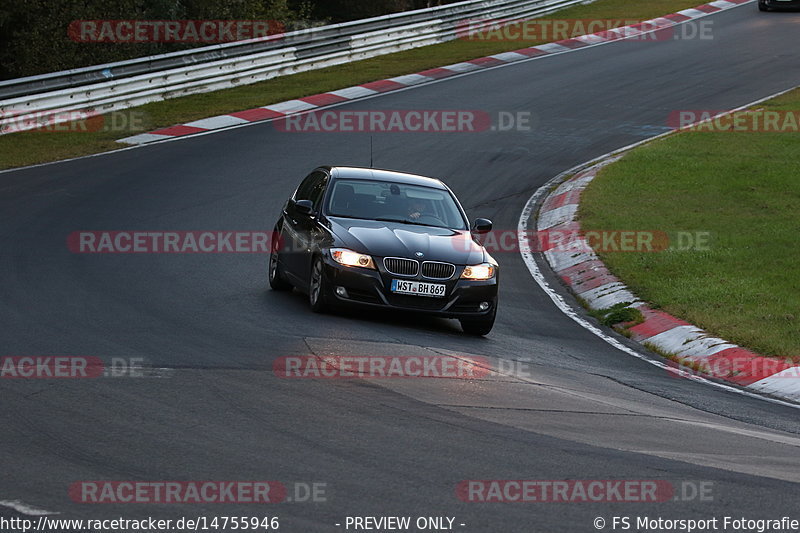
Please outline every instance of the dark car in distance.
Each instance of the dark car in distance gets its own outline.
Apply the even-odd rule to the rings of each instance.
[[[768,11],[772,9],[800,9],[800,0],[759,0],[758,3],[759,10],[764,11]]]
[[[286,203],[276,224],[268,274],[272,290],[290,290],[294,287],[308,295],[311,309],[316,312],[347,305],[371,308],[388,308],[457,319],[466,333],[485,336],[492,328],[497,313],[499,268],[497,263],[473,236],[491,231],[492,221],[479,218],[470,226],[467,216],[452,191],[440,180],[401,172],[368,168],[323,166],[316,169],[304,179]]]

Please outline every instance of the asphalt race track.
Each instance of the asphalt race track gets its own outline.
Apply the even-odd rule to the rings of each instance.
[[[517,252],[496,254],[502,268],[501,305],[495,330],[485,339],[463,336],[457,322],[404,315],[352,312],[337,316],[311,314],[302,295],[267,290],[266,256],[255,254],[70,254],[66,235],[79,230],[271,230],[283,202],[309,170],[320,164],[367,165],[370,137],[363,133],[286,133],[262,124],[94,157],[0,174],[0,311],[2,355],[71,355],[145,359],[151,377],[80,380],[2,380],[0,501],[17,501],[70,518],[217,516],[279,516],[282,532],[343,531],[346,516],[450,516],[460,532],[594,531],[593,519],[617,516],[683,518],[800,516],[800,427],[798,410],[682,379],[618,351],[562,314],[536,285]],[[532,113],[532,130],[452,133],[375,133],[375,166],[441,177],[455,190],[471,218],[490,217],[496,229],[515,230],[522,206],[541,184],[571,166],[667,130],[667,117],[673,109],[730,109],[800,84],[799,13],[760,13],[752,3],[711,17],[714,39],[615,43],[481,72],[349,104],[338,110],[450,109]],[[529,365],[527,378],[495,377],[482,380],[318,380],[277,378],[271,368],[276,357],[309,354],[366,355],[477,355]],[[267,506],[240,504],[80,504],[69,499],[69,485],[84,480],[279,480],[289,487],[296,483],[325,483],[325,501],[284,503]],[[486,503],[459,501],[455,490],[459,481],[483,479],[590,480],[666,480],[676,485],[704,482],[713,488],[711,498],[655,503]],[[1,506],[0,517],[22,516]]]

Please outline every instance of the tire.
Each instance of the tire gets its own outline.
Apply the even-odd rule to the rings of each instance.
[[[477,336],[485,336],[492,330],[496,316],[496,302],[494,308],[494,309],[490,315],[477,319],[459,319],[463,331],[465,334]]]
[[[280,269],[279,254],[274,245],[270,253],[268,269],[268,277],[270,288],[275,291],[283,292],[292,290],[292,286],[284,277]],[[277,235],[277,230],[273,233]]]
[[[328,298],[327,293],[328,291],[324,275],[324,265],[321,257],[317,257],[314,261],[312,267],[309,285],[309,302],[311,310],[316,313],[325,313],[329,308]]]
[[[758,9],[763,12],[769,11],[769,8],[764,4],[760,1],[759,1],[758,5]]]

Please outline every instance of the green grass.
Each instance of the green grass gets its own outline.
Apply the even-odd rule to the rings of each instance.
[[[252,108],[386,78],[540,44],[540,41],[483,41],[458,39],[444,44],[434,45],[337,66],[278,78],[250,85],[204,94],[187,96],[150,104],[131,109],[143,118],[138,127],[123,132],[115,131],[56,133],[38,132],[18,133],[0,136],[0,169],[9,168],[57,160],[121,148],[116,139],[198,119]],[[644,20],[698,5],[700,0],[597,0],[596,2],[567,9],[543,18],[560,19],[611,19]]]
[[[619,324],[625,324],[625,330],[635,325],[640,324],[645,320],[642,314],[638,309],[629,307],[630,302],[621,302],[611,307],[598,310],[589,310],[589,314],[598,320],[602,324],[609,327]]]
[[[678,231],[707,232],[712,236],[706,249],[675,249],[651,253],[600,253],[603,260],[638,296],[716,335],[766,355],[788,357],[800,362],[800,290],[797,237],[800,208],[800,133],[708,132],[687,132],[673,135],[634,150],[599,174],[584,194],[579,215],[585,230],[662,230],[674,237]],[[800,110],[800,89],[759,106],[772,110]]]

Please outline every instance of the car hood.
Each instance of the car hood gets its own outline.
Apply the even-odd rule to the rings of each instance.
[[[473,240],[470,231],[378,221],[330,217],[331,231],[335,234],[342,246],[358,252],[380,257],[399,257],[416,258],[422,260],[441,261],[456,264],[478,264],[485,261],[484,249]],[[421,252],[424,257],[418,257],[416,252]]]

